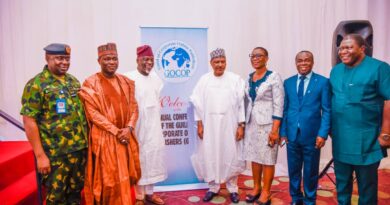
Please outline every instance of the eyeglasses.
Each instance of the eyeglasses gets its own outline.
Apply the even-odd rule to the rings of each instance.
[[[260,58],[267,57],[265,55],[259,54],[249,54],[249,56],[251,59]]]

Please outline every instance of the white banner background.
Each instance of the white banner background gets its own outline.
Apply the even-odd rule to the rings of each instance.
[[[194,127],[193,109],[189,102],[189,98],[195,85],[201,76],[208,71],[207,42],[207,29],[197,28],[171,28],[149,27],[141,27],[141,40],[142,44],[147,44],[152,47],[155,59],[155,63],[154,70],[164,82],[164,87],[161,94],[160,100],[162,109],[161,114],[163,133],[166,149],[166,163],[168,170],[168,179],[157,185],[175,185],[194,184],[194,186],[180,187],[176,187],[172,189],[192,189],[196,187],[199,182],[193,170],[190,157],[194,150],[195,146],[196,133]],[[165,186],[160,188],[166,190]]]

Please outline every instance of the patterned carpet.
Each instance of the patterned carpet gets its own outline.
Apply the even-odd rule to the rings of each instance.
[[[169,205],[203,204],[220,204],[224,205],[229,204],[233,204],[230,200],[228,191],[224,188],[222,188],[218,197],[215,197],[211,202],[207,203],[201,202],[206,190],[193,190],[187,191],[165,192],[158,193],[165,201]],[[272,205],[288,205],[291,201],[288,191],[288,177],[276,177],[273,182],[273,185],[271,189],[272,193]],[[317,193],[317,205],[328,205],[337,204],[335,185],[330,180],[326,175],[320,180],[319,189]],[[379,191],[378,193],[379,205],[390,204],[390,170],[379,170]],[[240,175],[238,184],[239,186],[239,192],[241,201],[237,204],[242,205],[247,204],[245,201],[245,194],[250,192],[253,185],[253,179],[249,176]],[[352,204],[355,205],[358,201],[356,181],[354,184],[354,189],[352,199]],[[330,178],[334,179],[334,175],[330,174]]]

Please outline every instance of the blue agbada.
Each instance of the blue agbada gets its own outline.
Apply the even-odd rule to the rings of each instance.
[[[387,156],[386,150],[381,148],[377,138],[381,130],[384,101],[390,99],[390,66],[386,63],[370,57],[366,56],[359,65],[353,67],[349,67],[342,63],[335,66],[332,70],[330,76],[330,81],[332,88],[332,134],[333,156],[335,160],[346,163],[356,165],[368,165],[380,161],[382,158]]]

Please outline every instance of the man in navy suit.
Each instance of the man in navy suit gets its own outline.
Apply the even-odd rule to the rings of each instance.
[[[280,134],[282,138],[281,145],[287,143],[288,170],[289,174],[290,182],[289,186],[292,199],[292,204],[315,204],[316,200],[316,192],[318,183],[318,179],[320,155],[320,148],[324,146],[326,140],[330,129],[330,119],[331,99],[329,81],[328,79],[312,71],[314,60],[313,54],[309,51],[300,51],[296,56],[295,61],[298,72],[298,74],[289,78],[284,81],[285,96],[284,113]],[[303,184],[304,196],[301,189],[302,169],[303,166]]]

